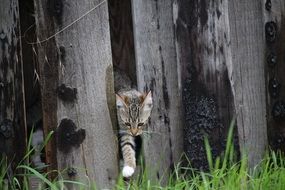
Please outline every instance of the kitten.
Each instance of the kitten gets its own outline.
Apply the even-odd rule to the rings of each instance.
[[[126,87],[119,90],[116,95],[117,114],[120,132],[120,146],[123,158],[124,164],[122,171],[122,175],[127,178],[131,177],[135,171],[136,165],[135,137],[141,135],[143,132],[144,127],[148,120],[150,116],[153,105],[152,100],[152,95],[150,90],[148,93],[141,93],[134,89],[132,89],[127,85]],[[114,75],[115,73],[115,83],[117,83],[116,78],[121,82],[123,81],[117,78],[118,73],[115,69]],[[123,83],[128,85],[128,82]]]
[[[31,157],[31,160],[34,166],[39,169],[44,167],[45,165],[42,158],[42,148],[44,141],[43,129],[42,120],[42,112],[41,103],[40,99],[36,99],[34,103],[29,107],[27,109],[27,113],[26,118],[28,131],[29,133],[33,130],[31,145],[34,150],[34,152]]]
[[[42,148],[44,141],[43,130],[41,129],[37,129],[32,135],[32,140],[31,144],[34,149],[34,153],[31,158],[32,160],[32,162],[37,169],[40,169],[45,167],[45,163],[42,160],[41,154]]]

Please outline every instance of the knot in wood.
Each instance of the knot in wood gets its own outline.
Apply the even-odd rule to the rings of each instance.
[[[271,11],[271,9],[272,5],[271,0],[267,0],[265,4],[265,7],[267,11]]]
[[[75,168],[71,167],[69,167],[67,171],[67,173],[69,177],[73,177],[77,175],[77,170]]]
[[[74,122],[70,119],[65,118],[63,119],[62,119],[58,128],[57,129],[56,134],[58,149],[63,152],[66,153],[70,152],[73,147],[78,148],[83,142],[86,136],[86,133],[84,129],[78,129],[77,131],[77,128]]]
[[[275,120],[284,120],[285,118],[285,103],[282,101],[277,101],[273,106],[272,111],[272,115]]]
[[[277,33],[277,24],[275,22],[271,21],[269,23],[268,21],[265,25],[266,40],[268,43],[272,43],[275,42]]]
[[[66,53],[65,47],[64,46],[60,46],[59,49],[59,56],[62,61],[65,61]]]
[[[57,93],[59,98],[63,101],[68,102],[74,102],[77,97],[77,89],[75,88],[68,87],[64,84],[61,84],[57,89]]]
[[[13,133],[13,124],[11,120],[6,119],[4,120],[3,120],[0,126],[0,133],[7,139],[12,137]]]

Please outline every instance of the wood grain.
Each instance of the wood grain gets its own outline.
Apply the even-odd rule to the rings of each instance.
[[[179,160],[183,150],[183,142],[182,135],[183,131],[181,120],[181,92],[178,85],[178,70],[176,60],[175,42],[174,39],[175,35],[173,26],[172,11],[172,1],[169,0],[165,1],[161,0],[153,1],[148,0],[144,1],[133,0],[132,2],[135,43],[136,62],[138,89],[146,92],[151,90],[153,94],[153,99],[154,105],[148,127],[148,131],[152,135],[144,137],[143,142],[146,167],[150,174],[153,180],[163,180],[167,179],[168,173]]]
[[[224,146],[223,140],[227,132],[226,129],[235,115],[238,127],[239,144],[242,151],[246,151],[249,155],[249,165],[252,167],[259,162],[263,155],[267,144],[267,131],[266,118],[264,66],[265,45],[263,19],[262,2],[254,1],[209,1],[199,0],[190,2],[178,0],[174,1],[173,12],[176,34],[177,59],[180,64],[181,83],[183,90],[183,98],[185,118],[185,148],[186,154],[190,155],[193,165],[198,168],[207,164],[204,151],[200,151],[204,134],[208,134],[213,151],[214,155],[218,155]]]
[[[249,165],[252,169],[262,158],[267,144],[266,104],[265,91],[265,64],[264,60],[265,50],[265,43],[264,32],[263,15],[262,2],[258,1],[235,0],[228,2],[229,6],[229,14],[230,36],[232,60],[232,74],[231,82],[234,94],[235,108],[237,116],[240,148],[248,153]]]
[[[56,88],[58,85],[58,69],[57,52],[56,43],[54,37],[52,39],[44,43],[36,44],[38,52],[37,57],[39,68],[40,82],[41,90],[43,122],[43,128],[45,136],[52,132],[55,132],[57,125],[57,103]],[[47,12],[47,1],[34,1],[35,9],[35,18],[36,26],[37,38],[36,42],[54,34],[55,30],[54,22]],[[54,134],[45,147],[46,163],[48,166],[47,171],[57,170],[57,165],[56,144]],[[53,173],[49,175],[51,178],[55,178],[56,174]]]
[[[0,13],[0,125],[5,120],[9,120],[12,122],[11,127],[11,132],[7,139],[1,135],[0,142],[0,152],[7,156],[9,161],[13,160],[12,167],[15,168],[20,160],[24,156],[26,144],[26,132],[25,113],[24,109],[25,105],[24,99],[23,78],[23,70],[21,50],[20,30],[19,9],[18,1],[14,0],[5,0],[1,2]]]
[[[75,141],[71,141],[66,135],[68,133],[59,133],[59,128],[56,135],[58,149],[53,149],[53,153],[57,150],[57,161],[58,169],[62,171],[65,179],[77,180],[87,183],[90,179],[91,182],[95,181],[98,188],[110,188],[114,185],[118,172],[117,147],[115,135],[113,131],[110,113],[108,107],[108,103],[115,107],[115,99],[106,98],[114,96],[114,92],[106,85],[113,84],[112,64],[110,35],[108,17],[108,9],[106,1],[103,4],[50,41],[39,45],[41,49],[41,58],[43,86],[45,101],[43,101],[43,106],[50,107],[43,112],[51,114],[51,116],[44,115],[44,125],[50,125],[46,122],[53,122],[49,128],[55,128],[60,125],[63,119],[68,119],[72,120],[76,127],[76,131],[80,131],[81,136],[77,136],[79,133],[68,132]],[[100,0],[92,1],[86,0],[70,2],[46,1],[36,2],[37,6],[38,26],[39,29],[38,34],[40,39],[44,39],[51,35],[43,31],[56,31],[60,29],[78,18],[101,2]],[[76,97],[73,101],[67,101],[63,98],[58,98],[57,87],[63,84],[67,87],[74,88],[77,90]],[[59,149],[65,141],[71,143],[67,145],[66,150]],[[54,2],[57,9],[55,13],[47,6],[54,6]],[[76,189],[76,186],[69,186],[68,189]],[[46,25],[51,26],[47,30]],[[46,104],[52,104],[52,107]],[[46,59],[50,61],[43,61]]]
[[[182,88],[184,115],[184,150],[190,161],[193,167],[207,169],[208,164],[204,147],[204,137],[207,136],[211,146],[213,156],[217,157],[224,151],[226,139],[231,121],[234,119],[234,105],[233,94],[230,82],[232,62],[230,47],[230,43],[228,9],[228,1],[198,1],[176,0],[173,5],[173,13],[176,35],[177,60],[180,67],[180,84]],[[234,144],[238,147],[237,138]]]

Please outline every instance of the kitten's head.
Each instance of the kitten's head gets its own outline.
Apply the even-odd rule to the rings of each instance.
[[[120,117],[124,123],[125,127],[126,127],[129,134],[133,136],[137,136],[141,134],[142,134],[144,125],[146,124],[148,119],[149,119],[153,105],[152,103],[152,99],[151,90],[150,92],[146,94],[137,95],[133,94],[130,98],[130,96],[122,95],[116,95],[116,101],[118,112],[118,117]]]

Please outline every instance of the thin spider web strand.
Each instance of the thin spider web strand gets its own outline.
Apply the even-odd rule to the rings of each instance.
[[[98,4],[94,7],[85,13],[77,19],[72,22],[66,26],[64,27],[60,30],[54,34],[43,40],[39,41],[39,39],[37,42],[33,42],[27,43],[32,45],[35,44],[40,44],[49,40],[53,38],[67,29],[80,20],[86,16],[94,10],[100,6],[107,1],[105,0],[104,0]]]

